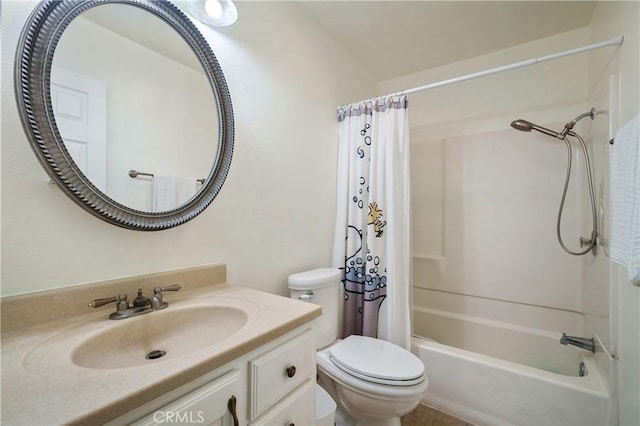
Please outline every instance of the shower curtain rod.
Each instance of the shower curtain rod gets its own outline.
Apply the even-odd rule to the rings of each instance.
[[[391,94],[385,96],[401,95],[405,95],[440,87],[477,78],[512,70],[572,55],[609,46],[618,46],[623,43],[624,37],[620,36],[606,41],[585,46],[549,55],[531,59],[470,74],[410,89]]]

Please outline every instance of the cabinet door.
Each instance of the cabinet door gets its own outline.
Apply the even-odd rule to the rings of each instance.
[[[250,361],[250,387],[251,391],[250,406],[250,419],[254,419],[302,383],[308,378],[315,378],[316,374],[314,336],[312,330],[307,331],[254,359]]]
[[[220,426],[234,426],[233,416],[228,407],[231,397],[242,398],[240,392],[239,373],[237,369],[215,380],[134,422],[133,425],[187,425]]]
[[[315,382],[308,378],[303,384],[284,398],[261,416],[254,421],[250,423],[250,426],[307,426],[315,424]]]

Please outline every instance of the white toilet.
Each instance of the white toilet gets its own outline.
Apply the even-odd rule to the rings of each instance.
[[[290,296],[294,298],[321,305],[323,310],[322,315],[311,323],[316,334],[318,375],[320,384],[338,404],[345,413],[357,421],[357,425],[378,426],[400,425],[400,417],[412,411],[420,402],[427,389],[428,383],[423,363],[409,351],[385,341],[361,336],[350,336],[342,340],[338,340],[339,326],[339,315],[338,308],[341,271],[333,268],[323,268],[295,274],[289,276]]]

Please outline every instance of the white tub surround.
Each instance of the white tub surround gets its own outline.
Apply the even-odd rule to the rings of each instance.
[[[607,424],[610,407],[609,391],[596,366],[594,355],[580,349],[564,346],[559,343],[560,336],[549,332],[433,310],[419,309],[416,313],[423,324],[429,324],[441,332],[436,338],[444,343],[417,337],[413,339],[413,351],[425,365],[425,372],[429,378],[429,390],[422,401],[426,404],[476,424],[545,425],[579,426]],[[584,363],[584,376],[579,376],[580,362]]]
[[[576,357],[576,363],[580,358],[586,365],[585,377],[561,375],[542,370],[422,339],[414,338],[413,351],[425,364],[425,370],[431,382],[423,403],[475,424],[484,424],[583,426],[589,425],[598,426],[606,424],[609,396],[591,356]]]
[[[505,356],[501,359],[468,350],[458,348],[419,338],[413,339],[413,352],[425,363],[425,372],[429,378],[429,389],[422,402],[475,424],[546,425],[578,426],[606,424],[609,406],[609,394],[596,366],[592,355],[585,351],[560,345],[550,338],[533,339],[524,332],[518,337],[515,333],[500,347]],[[530,349],[543,342],[532,356],[519,362],[527,362],[536,356],[546,364],[548,371],[518,363],[518,348],[524,347]],[[547,357],[547,348],[554,354],[564,351],[554,366],[553,356]],[[578,375],[580,361],[584,363],[586,369],[583,378]],[[560,351],[551,349],[556,343]],[[509,354],[508,346],[514,349]]]
[[[413,339],[413,352],[423,361],[430,384],[424,403],[475,424],[544,425],[564,426],[607,425],[612,402],[607,384],[596,365],[596,358],[604,353],[599,345],[595,355],[585,350],[559,344],[561,332],[549,331],[553,324],[539,321],[540,328],[527,327],[517,321],[508,322],[499,312],[494,312],[494,319],[461,314],[451,310],[443,311],[431,308],[414,308],[415,334],[420,336]],[[579,324],[573,325],[575,313],[545,309],[549,317],[566,326],[568,334],[577,334]],[[507,311],[505,307],[497,308],[504,303],[486,300],[484,308],[494,307],[496,311]],[[526,307],[533,313],[543,308],[522,306],[520,322],[527,321]],[[585,375],[580,377],[580,362],[584,363]]]
[[[559,341],[561,336],[561,332],[553,332],[495,320],[426,308],[417,308],[413,311],[416,324],[414,331],[416,336],[434,340],[442,344],[538,369],[569,376],[578,376],[579,358],[575,348],[561,345]],[[570,330],[563,330],[570,334],[577,334]]]

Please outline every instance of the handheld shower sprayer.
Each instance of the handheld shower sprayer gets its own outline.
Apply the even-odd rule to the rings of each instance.
[[[563,136],[559,133],[549,129],[532,123],[526,120],[519,119],[512,122],[511,125],[514,129],[521,131],[528,132],[535,130],[542,133],[555,138],[563,139]]]
[[[591,110],[579,115],[573,120],[565,124],[564,128],[561,132],[557,132],[522,119],[514,120],[510,126],[519,131],[530,132],[534,130],[549,136],[556,138],[565,142],[568,151],[567,166],[567,172],[562,196],[558,212],[556,232],[559,243],[566,252],[573,255],[583,255],[591,251],[596,255],[598,233],[597,226],[597,217],[595,201],[595,194],[593,180],[591,170],[590,157],[585,142],[577,133],[573,132],[573,128],[577,122],[586,117],[595,118],[596,111],[592,108]],[[591,205],[593,226],[590,238],[580,237],[580,243],[581,247],[586,247],[584,251],[575,252],[566,247],[562,239],[560,228],[561,220],[571,172],[572,152],[571,144],[567,138],[569,136],[574,137],[579,141],[584,154],[588,185]]]
[[[535,124],[523,119],[517,119],[511,123],[511,127],[517,130],[527,132],[534,130],[552,137],[562,140],[564,140],[566,135],[570,133],[577,122],[586,117],[595,118],[595,109],[592,108],[589,112],[582,113],[571,121],[565,124],[563,130],[560,132],[556,132],[547,128]]]

